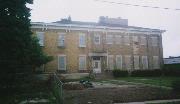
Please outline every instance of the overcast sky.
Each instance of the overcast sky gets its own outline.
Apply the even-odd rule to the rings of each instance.
[[[114,18],[119,17],[126,19],[128,19],[130,27],[131,26],[137,26],[141,27],[154,28],[166,30],[166,31],[163,35],[163,43],[164,57],[173,56],[180,56],[180,20],[179,22],[180,16],[180,10],[172,10],[180,7],[178,7],[180,4],[180,0],[106,0],[106,1],[126,3],[132,4],[153,6],[157,6],[163,8],[173,8],[170,10],[161,9],[147,8],[139,7],[108,3],[92,0],[34,0],[34,4],[32,5],[27,5],[32,9],[31,14],[31,20],[34,22],[52,22],[60,20],[61,18],[65,18],[69,16],[70,15],[72,19],[72,20],[83,21],[88,21],[97,22],[100,15],[101,16],[106,16]]]

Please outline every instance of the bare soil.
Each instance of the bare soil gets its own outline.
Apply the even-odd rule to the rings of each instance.
[[[145,86],[139,85],[132,85],[134,86],[128,85],[130,86],[112,87],[106,87],[94,88],[90,88],[82,90],[64,90],[64,104],[109,104],[125,102],[134,102],[141,101],[154,100],[167,99],[171,99],[178,98],[178,95],[171,91],[171,90],[159,88]]]

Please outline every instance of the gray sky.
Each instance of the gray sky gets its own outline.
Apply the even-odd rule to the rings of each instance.
[[[138,7],[129,6],[117,4],[113,4],[92,0],[34,0],[34,4],[32,5],[27,5],[32,9],[31,14],[31,18],[33,22],[52,22],[60,20],[61,18],[65,18],[69,15],[71,15],[72,20],[97,22],[100,15],[101,16],[108,16],[113,18],[120,17],[125,18],[123,19],[128,19],[130,27],[131,26],[137,26],[151,28],[163,29],[167,31],[163,34],[163,39],[164,57],[173,56],[180,56],[180,22],[178,21],[178,17],[180,20],[180,11],[159,9],[148,8]],[[132,4],[145,5],[152,6],[156,6],[164,8],[173,8],[171,9],[180,8],[180,7],[177,6],[180,5],[180,0],[105,0],[108,1],[119,2]]]

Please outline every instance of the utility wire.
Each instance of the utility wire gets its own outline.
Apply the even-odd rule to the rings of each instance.
[[[104,0],[93,0],[96,1],[105,3],[116,4],[117,4],[129,6],[141,7],[148,8],[159,9],[172,10],[176,10],[174,11],[180,10],[180,8],[174,8],[176,9],[168,8],[164,8],[156,6],[152,6],[142,5],[132,4],[119,2],[116,2]]]

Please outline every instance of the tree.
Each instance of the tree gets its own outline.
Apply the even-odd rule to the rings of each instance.
[[[24,72],[28,72],[32,71],[32,69],[46,63],[51,60],[51,58],[44,54],[41,48],[37,42],[39,41],[33,37],[32,34],[30,27],[31,26],[29,16],[30,18],[30,9],[25,5],[28,3],[32,4],[34,2],[31,0],[0,0],[0,72],[0,76],[4,76],[4,78],[8,80],[13,80],[9,82],[13,82],[15,74],[14,73]],[[14,76],[12,77],[8,77],[6,76],[10,74]]]

